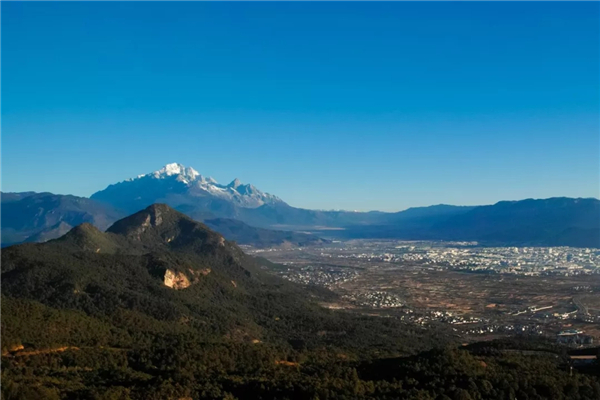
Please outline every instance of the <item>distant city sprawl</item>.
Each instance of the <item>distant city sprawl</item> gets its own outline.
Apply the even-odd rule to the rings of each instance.
[[[342,299],[326,306],[371,314],[396,316],[403,320],[425,325],[440,323],[453,325],[456,333],[467,338],[472,336],[539,335],[549,336],[562,343],[589,344],[600,337],[600,278],[600,249],[561,247],[484,247],[475,242],[446,242],[371,240],[352,240],[315,247],[246,249],[282,264],[276,271],[283,278],[306,285],[324,286],[340,294]],[[564,332],[574,326],[578,326],[577,334],[570,335]]]

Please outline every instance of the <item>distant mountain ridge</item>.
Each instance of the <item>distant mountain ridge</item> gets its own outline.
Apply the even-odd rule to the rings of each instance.
[[[560,197],[545,199],[529,199],[518,201],[502,201],[493,205],[477,207],[463,214],[456,215],[444,221],[440,221],[433,226],[432,230],[437,236],[450,240],[458,239],[463,240],[474,240],[505,244],[560,245],[583,247],[600,247],[600,203],[597,199],[571,198]]]
[[[591,198],[587,199],[560,198],[529,199],[518,201],[503,201],[490,205],[457,209],[437,208],[438,214],[433,213],[434,210],[421,210],[417,212],[409,210],[399,213],[393,222],[365,227],[361,226],[350,226],[342,235],[349,238],[395,238],[411,240],[447,240],[476,241],[487,245],[544,246],[564,246],[600,248],[600,200]]]
[[[2,192],[1,197],[2,205],[1,209],[2,241],[3,246],[26,241],[44,241],[61,236],[73,227],[82,223],[88,222],[103,230],[107,228],[116,220],[125,215],[110,205],[100,203],[90,199],[69,195],[60,195],[49,193],[26,192],[22,193],[8,193]]]
[[[321,242],[318,236],[330,238],[382,238],[416,240],[462,240],[477,241],[484,244],[600,247],[600,199],[551,198],[539,200],[503,201],[488,206],[455,206],[442,204],[428,207],[416,207],[395,213],[384,212],[322,211],[292,207],[277,196],[263,192],[250,184],[242,184],[237,178],[227,185],[220,185],[213,178],[203,176],[193,168],[171,163],[156,171],[117,183],[93,194],[90,199],[49,194],[23,193],[2,193],[2,245],[27,241],[42,241],[58,237],[77,224],[89,222],[103,229],[122,216],[133,213],[155,203],[164,203],[198,221],[205,221],[228,238],[242,244],[273,246],[284,244],[304,245]],[[295,232],[300,230],[312,232],[313,236]]]

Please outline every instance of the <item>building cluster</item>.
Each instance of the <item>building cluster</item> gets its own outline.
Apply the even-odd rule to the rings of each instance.
[[[347,269],[306,266],[307,267],[295,268],[288,268],[280,272],[281,277],[296,283],[307,285],[314,285],[328,287],[346,282],[355,278],[358,274],[353,270]]]
[[[384,291],[379,291],[375,291],[359,292],[343,296],[347,300],[356,305],[364,307],[368,307],[377,309],[402,307],[404,304],[398,296]]]
[[[401,245],[391,249],[389,247],[376,251],[355,253],[351,252],[342,252],[335,254],[322,252],[320,256],[361,260],[373,262],[400,263],[410,262],[444,268],[477,272],[509,273],[534,276],[547,275],[561,275],[565,276],[587,274],[600,274],[600,253],[599,249],[562,247],[473,247],[469,246],[457,247],[434,245],[424,242],[420,244]]]
[[[485,325],[479,326],[466,330],[464,333],[471,335],[480,335],[496,333],[499,334],[514,334],[537,335],[543,335],[543,330],[541,325],[535,324],[522,325],[518,324],[489,324]]]
[[[431,311],[423,313],[416,313],[411,310],[403,310],[407,313],[401,318],[404,320],[413,322],[422,325],[426,325],[433,322],[439,322],[452,325],[476,324],[489,322],[489,320],[473,316],[468,316],[460,315],[450,311]]]
[[[590,307],[588,299],[600,290],[600,250],[596,249],[561,247],[480,247],[476,243],[426,242],[404,242],[388,240],[365,240],[344,242],[306,248],[266,249],[272,253],[266,256],[279,265],[271,270],[290,281],[306,285],[316,285],[330,288],[339,293],[345,301],[336,303],[337,308],[358,308],[359,313],[368,308],[381,314],[392,315],[402,320],[425,326],[432,324],[448,324],[457,334],[494,336],[515,335],[556,335],[557,330],[578,323],[600,323],[600,314]],[[468,271],[473,273],[541,276],[544,281],[547,276],[598,275],[574,279],[575,285],[566,287],[564,295],[572,297],[572,303],[550,297],[535,305],[510,302],[508,307],[495,308],[491,313],[467,315],[459,310],[432,311],[428,306],[412,309],[412,301],[408,293],[397,292],[401,287],[391,286],[386,277],[394,275],[398,269],[405,274],[416,274],[414,280],[428,279],[431,275],[422,271],[438,270],[443,273],[434,276],[456,276],[445,271]],[[566,333],[557,336],[557,341],[579,346],[588,345],[592,337],[581,334],[573,335]],[[262,249],[253,252],[266,252]]]
[[[455,313],[447,311],[434,311],[430,313],[431,319],[450,324],[455,325],[470,324],[475,323],[479,323],[483,321],[482,318],[471,316],[466,316],[456,315]]]

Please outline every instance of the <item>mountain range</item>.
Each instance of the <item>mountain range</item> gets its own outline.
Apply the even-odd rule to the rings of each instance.
[[[32,192],[14,193],[2,192],[1,197],[1,216],[2,242],[3,246],[28,241],[44,241],[61,236],[74,227],[85,222],[93,224],[99,229],[104,230],[124,214],[110,205],[105,204],[86,198],[69,195],[58,195],[50,193],[36,193]]]
[[[600,201],[596,199],[551,198],[499,202],[493,205],[475,206],[438,205],[427,207],[417,207],[394,213],[373,211],[361,212],[308,210],[291,206],[275,195],[263,192],[250,184],[243,184],[237,179],[226,185],[221,185],[212,178],[203,176],[192,168],[173,163],[153,172],[110,185],[87,198],[40,193],[2,193],[2,245],[31,241],[42,241],[58,237],[77,224],[88,221],[102,230],[119,218],[140,210],[153,203],[165,203],[196,220],[201,221],[238,243],[257,246],[302,245],[318,244],[328,239],[373,238],[390,238],[412,240],[460,240],[477,241],[485,245],[511,245],[600,247]]]

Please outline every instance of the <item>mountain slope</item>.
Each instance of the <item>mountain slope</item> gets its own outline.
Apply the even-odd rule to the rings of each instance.
[[[596,199],[551,198],[538,200],[530,199],[519,201],[503,201],[490,206],[460,207],[444,205],[409,209],[395,214],[381,224],[350,226],[342,231],[331,231],[328,235],[343,238],[391,238],[409,240],[439,240],[476,241],[486,245],[515,246],[547,246],[600,247],[600,201]]]
[[[191,328],[202,335],[235,335],[252,338],[264,335],[253,317],[253,294],[275,281],[270,290],[292,286],[261,271],[259,262],[245,255],[239,248],[205,226],[163,205],[154,205],[116,223],[104,234],[89,223],[80,225],[61,238],[41,244],[27,244],[9,247],[2,251],[2,294],[11,298],[35,300],[53,308],[79,310],[92,317],[107,319],[115,326],[125,329],[129,325],[120,321],[123,315],[131,315],[147,321],[150,331],[164,330],[164,323],[173,323],[185,319],[186,323],[179,326],[182,331]]]
[[[435,225],[431,229],[432,235],[440,239],[451,240],[474,240],[491,243],[498,243],[506,245],[563,245],[583,247],[600,247],[600,201],[596,199],[551,198],[539,200],[530,199],[519,201],[504,201],[488,206],[477,207],[463,214],[457,215]]]
[[[235,219],[241,220],[251,225],[260,227],[279,228],[283,227],[287,229],[294,227],[297,229],[308,229],[316,227],[343,227],[356,224],[365,225],[374,224],[386,220],[391,214],[377,211],[369,212],[329,211],[311,210],[293,207],[283,203],[276,204],[266,204],[260,207],[253,209],[240,209]]]
[[[26,193],[1,193],[2,206],[1,211],[2,233],[2,246],[25,241],[40,241],[52,239],[60,236],[72,227],[85,222],[92,223],[100,229],[105,229],[124,214],[109,205],[96,202],[87,198],[68,195],[59,195],[47,193],[24,192]]]
[[[311,234],[289,231],[272,230],[260,228],[256,228],[237,220],[220,218],[214,219],[207,219],[202,222],[207,226],[225,236],[228,240],[232,240],[240,244],[247,244],[256,247],[271,247],[283,245],[303,246],[323,244],[329,242],[316,236]]]
[[[371,224],[352,225],[341,231],[333,231],[329,234],[344,238],[385,239],[389,238],[411,240],[422,240],[437,239],[432,231],[432,227],[439,223],[447,220],[452,217],[465,213],[477,207],[471,206],[434,205],[426,207],[415,207],[395,213],[385,214],[377,223]]]
[[[396,213],[392,219],[394,221],[426,220],[430,218],[435,219],[444,218],[465,213],[477,207],[475,206],[459,206],[440,204],[426,207],[412,207]]]

